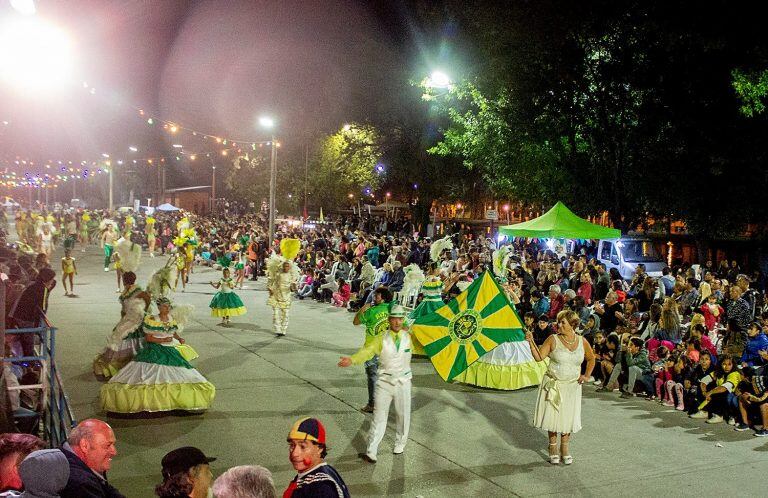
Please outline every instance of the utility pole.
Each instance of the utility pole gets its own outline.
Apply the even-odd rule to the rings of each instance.
[[[166,188],[166,167],[164,162],[161,162],[161,200],[159,204],[158,202],[158,205],[163,203],[165,202]]]
[[[271,147],[270,185],[269,204],[269,232],[268,239],[270,250],[273,246],[275,223],[275,201],[276,179],[276,151],[277,145],[275,136],[272,134]]]

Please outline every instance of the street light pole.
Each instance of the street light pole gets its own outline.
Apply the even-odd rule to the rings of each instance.
[[[273,133],[271,143],[271,154],[270,177],[269,208],[269,235],[268,239],[270,248],[272,248],[274,237],[275,213],[275,201],[276,179],[276,139]]]
[[[216,166],[212,164],[212,187],[211,191],[212,195],[211,204],[211,213],[215,215],[216,199]]]
[[[113,169],[110,164],[108,171],[109,194],[108,195],[108,210],[111,212],[113,209]]]
[[[308,218],[307,204],[308,192],[308,145],[309,144],[305,143],[305,171],[304,194],[304,203],[303,216],[305,219]]]

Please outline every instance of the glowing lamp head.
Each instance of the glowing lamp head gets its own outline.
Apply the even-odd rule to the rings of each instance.
[[[428,79],[428,86],[435,88],[449,88],[451,85],[451,81],[448,75],[441,71],[434,71]]]
[[[263,116],[259,118],[259,125],[265,128],[266,128],[270,129],[274,127],[274,120],[269,117]]]
[[[40,92],[51,92],[64,86],[70,79],[73,59],[71,42],[67,34],[58,28],[34,16],[20,18],[12,16],[0,26],[0,79],[22,90],[36,95]]]

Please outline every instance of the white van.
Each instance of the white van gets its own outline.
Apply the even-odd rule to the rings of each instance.
[[[650,239],[646,238],[633,238],[627,237],[618,239],[600,240],[598,247],[598,259],[607,269],[616,268],[624,279],[630,279],[634,276],[637,265],[641,263],[645,265],[646,273],[651,277],[662,277],[662,269],[666,266],[666,262],[657,252]]]

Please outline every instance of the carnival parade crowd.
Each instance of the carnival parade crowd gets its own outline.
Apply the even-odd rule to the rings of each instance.
[[[0,242],[3,271],[7,276],[6,327],[34,327],[40,322],[57,279],[51,257],[58,244],[66,249],[60,265],[65,294],[76,293],[77,252],[97,243],[104,251],[104,271],[115,270],[122,315],[93,364],[94,374],[104,381],[99,399],[107,413],[203,411],[212,405],[216,388],[191,364],[198,355],[182,336],[189,311],[182,302],[190,273],[205,265],[221,271],[221,279],[209,283],[218,291],[210,303],[211,315],[229,327],[230,318],[248,313],[237,292],[246,282],[266,278],[273,331],[279,337],[290,333],[290,313],[295,301],[310,299],[350,311],[354,325],[366,326],[363,348],[339,361],[339,366],[364,365],[369,397],[361,410],[375,416],[363,460],[375,462],[391,405],[397,416],[395,455],[404,452],[408,437],[411,391],[410,362],[421,346],[407,332],[409,323],[455,297],[486,272],[491,272],[522,320],[533,359],[550,364],[542,382],[533,425],[549,432],[549,463],[572,464],[567,437],[581,428],[580,408],[582,384],[592,384],[598,392],[618,392],[622,398],[645,397],[710,424],[727,423],[737,431],[753,431],[754,436],[768,436],[768,302],[762,273],[743,271],[735,261],[666,267],[659,278],[646,274],[642,263],[630,281],[596,261],[594,244],[578,243],[571,255],[534,240],[515,239],[503,245],[454,225],[442,238],[417,235],[410,219],[345,214],[316,222],[288,221],[281,223],[270,247],[264,214],[233,210],[212,216],[176,212],[148,215],[77,210],[48,213],[15,213],[16,243]],[[35,435],[0,434],[0,490],[27,490],[25,496],[123,496],[104,477],[116,452],[114,432],[105,422],[91,419],[79,423],[62,449],[48,449]],[[214,480],[209,465],[213,460],[197,448],[187,447],[172,451],[161,461],[163,481],[156,487],[156,495],[206,497],[211,487],[215,496],[276,496],[270,472],[259,466],[234,467]],[[306,417],[293,424],[288,435],[290,462],[298,473],[283,496],[350,496],[342,477],[325,460],[328,445],[322,421]],[[168,259],[145,288],[137,285],[135,270],[143,253]],[[40,365],[20,362],[5,365],[7,382],[36,383]],[[35,343],[8,337],[5,347],[9,355],[33,356]],[[13,409],[32,409],[38,401],[14,393]],[[559,418],[553,420],[549,407],[550,389],[557,390]],[[554,369],[568,369],[568,383]],[[19,430],[35,433],[37,424]]]

